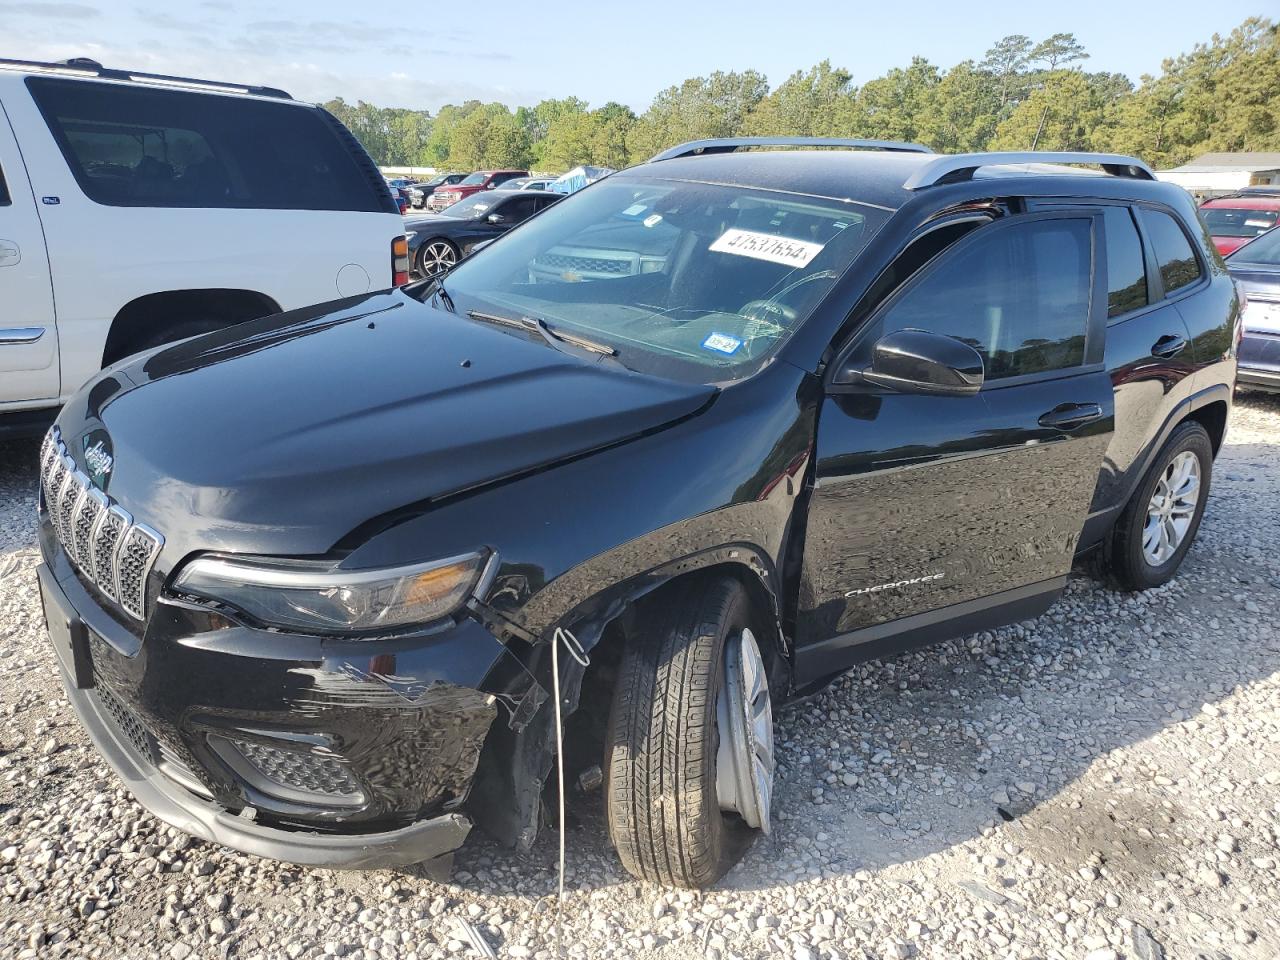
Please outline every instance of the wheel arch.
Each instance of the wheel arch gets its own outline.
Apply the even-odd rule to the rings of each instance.
[[[552,695],[550,644],[557,626],[571,632],[588,656],[585,668],[562,649],[559,654],[561,705],[565,725],[566,789],[571,789],[578,773],[593,766],[605,730],[615,673],[624,645],[634,640],[643,606],[691,578],[721,574],[737,579],[762,614],[772,656],[770,660],[770,689],[782,692],[790,690],[791,664],[782,629],[782,604],[777,571],[766,550],[748,543],[733,543],[692,552],[620,582],[579,603],[528,637],[529,644],[520,660],[549,700]],[[518,730],[508,723],[495,723],[483,747],[468,808],[481,828],[498,840],[528,848],[536,836],[541,816],[541,798],[551,777],[555,743],[552,711],[546,701]]]
[[[272,297],[258,291],[232,288],[201,288],[151,292],[129,301],[116,314],[111,323],[103,349],[102,366],[107,366],[136,351],[130,348],[142,342],[166,324],[175,325],[195,315],[225,319],[225,326],[280,312],[282,308]]]

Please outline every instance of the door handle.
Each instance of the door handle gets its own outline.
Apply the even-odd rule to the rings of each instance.
[[[1151,354],[1156,357],[1163,358],[1171,358],[1181,352],[1187,345],[1186,339],[1179,335],[1171,334],[1160,337],[1151,348]]]
[[[1062,403],[1039,417],[1038,422],[1041,426],[1066,431],[1070,431],[1102,418],[1102,409],[1098,403]]]
[[[8,266],[18,264],[21,260],[21,252],[19,247],[12,241],[0,239],[0,266]]]

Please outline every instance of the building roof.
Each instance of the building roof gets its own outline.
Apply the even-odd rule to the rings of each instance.
[[[1173,169],[1188,171],[1256,171],[1280,169],[1280,152],[1214,152],[1200,155],[1184,165]]]

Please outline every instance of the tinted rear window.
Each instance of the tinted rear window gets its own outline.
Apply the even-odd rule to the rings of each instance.
[[[1189,240],[1177,222],[1168,214],[1144,208],[1142,212],[1143,222],[1157,260],[1166,295],[1196,282],[1200,275],[1200,268]]]
[[[1108,280],[1108,317],[1116,317],[1144,306],[1148,303],[1145,268],[1141,243],[1129,208],[1109,206],[1104,208],[1104,227],[1106,234]]]
[[[288,102],[276,103],[245,98],[115,84],[37,77],[26,81],[82,190],[97,203],[124,206],[289,209],[385,212],[390,208],[365,168],[366,161],[342,141],[333,121],[317,109]]]

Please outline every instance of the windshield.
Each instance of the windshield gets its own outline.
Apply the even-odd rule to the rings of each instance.
[[[444,284],[459,314],[476,311],[516,318],[527,316],[616,349],[620,361],[633,369],[696,382],[722,382],[748,376],[762,365],[804,321],[885,218],[884,212],[854,202],[684,181],[613,177],[565,199],[450,272]]]
[[[460,181],[460,185],[479,185],[484,183],[487,179],[489,174],[485,172],[474,172]]]
[[[1254,240],[1243,246],[1234,252],[1227,258],[1233,262],[1257,263],[1280,266],[1280,230],[1273,229],[1269,233]]]
[[[1252,237],[1260,235],[1276,225],[1280,211],[1214,207],[1204,207],[1201,211],[1212,236],[1223,237]]]
[[[477,219],[492,211],[496,204],[490,192],[484,191],[459,201],[445,208],[443,212],[447,216],[465,219]]]

